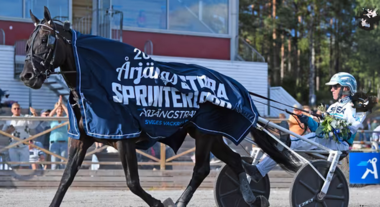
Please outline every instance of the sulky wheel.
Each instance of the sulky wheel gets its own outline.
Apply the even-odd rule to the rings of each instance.
[[[340,161],[341,163],[341,164],[337,166],[342,171],[346,178],[346,180],[349,180],[349,155]]]
[[[238,178],[234,172],[233,172],[229,166],[225,165],[220,171],[216,179],[214,190],[214,196],[216,203],[218,207],[249,207],[249,205],[245,203],[240,192],[239,187],[239,183]],[[270,189],[270,182],[267,174],[258,184],[253,181],[250,182],[251,189],[255,196],[259,195],[263,195],[269,199]],[[242,159],[248,163],[252,163],[253,159],[250,157],[242,157]]]
[[[342,172],[338,167],[336,169],[328,190],[326,195],[322,200],[318,199],[318,195],[324,183],[324,182],[309,165],[304,165],[297,173],[291,186],[290,191],[290,196],[289,198],[290,202],[290,206],[294,207],[298,206],[309,207],[323,207],[347,207],[349,202],[349,187],[346,180],[345,176]],[[322,176],[326,177],[330,166],[330,162],[322,160],[312,161],[313,166],[320,172]]]

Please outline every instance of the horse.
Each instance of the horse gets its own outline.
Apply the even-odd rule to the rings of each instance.
[[[54,74],[54,69],[60,67],[62,76],[70,90],[70,95],[68,106],[72,107],[72,112],[75,122],[70,118],[70,124],[77,126],[80,134],[77,140],[71,137],[68,161],[58,188],[50,206],[59,206],[83,161],[87,149],[95,142],[100,142],[115,147],[118,151],[125,174],[127,185],[131,191],[145,201],[151,207],[176,206],[186,206],[197,189],[210,172],[210,164],[209,160],[210,152],[233,169],[239,179],[238,184],[245,202],[252,206],[269,206],[267,199],[262,196],[255,196],[251,190],[243,167],[246,163],[242,162],[240,155],[234,152],[224,143],[222,134],[213,133],[201,130],[192,124],[184,124],[173,136],[185,137],[188,133],[195,141],[195,164],[190,182],[175,204],[169,198],[163,202],[153,197],[141,187],[139,179],[136,151],[141,143],[153,140],[144,130],[137,136],[125,139],[117,139],[99,138],[85,133],[85,118],[81,112],[80,95],[77,88],[78,82],[78,67],[75,63],[72,38],[75,31],[71,29],[68,22],[63,23],[57,20],[53,20],[47,7],[44,7],[44,18],[41,22],[30,10],[30,15],[35,28],[27,42],[25,64],[20,78],[25,85],[33,89],[39,89],[50,74]],[[277,142],[254,124],[247,132],[251,134],[258,146],[285,169],[294,171],[300,167],[288,151],[280,151],[277,147]],[[207,107],[216,111],[227,110],[212,104],[201,104],[200,109]],[[132,125],[132,119],[127,123],[120,123],[124,126]],[[154,140],[163,143],[166,138]]]

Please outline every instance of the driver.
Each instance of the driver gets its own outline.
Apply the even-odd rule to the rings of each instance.
[[[365,114],[359,113],[357,114],[352,102],[351,98],[357,91],[357,83],[355,79],[351,74],[345,72],[341,72],[334,75],[326,85],[330,85],[333,99],[337,101],[328,108],[327,113],[334,117],[336,119],[342,119],[346,120],[348,124],[352,124],[348,128],[350,132],[347,137],[340,137],[339,142],[331,138],[326,138],[321,134],[316,133],[319,124],[310,117],[304,115],[300,116],[301,122],[306,123],[311,131],[311,132],[303,137],[334,150],[347,151],[352,144],[358,129],[362,122],[365,118]],[[276,162],[269,157],[265,157],[257,166],[244,164],[243,166],[255,182],[259,182],[268,172],[276,166]],[[313,150],[318,148],[316,146],[295,137],[291,137],[291,144],[290,148],[294,150]]]

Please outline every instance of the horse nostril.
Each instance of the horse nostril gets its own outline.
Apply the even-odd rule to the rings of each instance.
[[[21,78],[22,81],[26,80],[27,81],[31,79],[32,79],[33,75],[32,73],[27,73],[22,77]]]

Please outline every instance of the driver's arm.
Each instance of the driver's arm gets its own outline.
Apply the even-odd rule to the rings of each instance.
[[[303,123],[309,128],[311,132],[315,132],[319,125],[314,119],[310,117],[305,115],[301,115],[300,117],[299,115],[299,120]]]
[[[310,131],[315,132],[319,125],[318,122],[317,122],[313,119],[310,117],[308,117],[307,126],[309,127]]]

